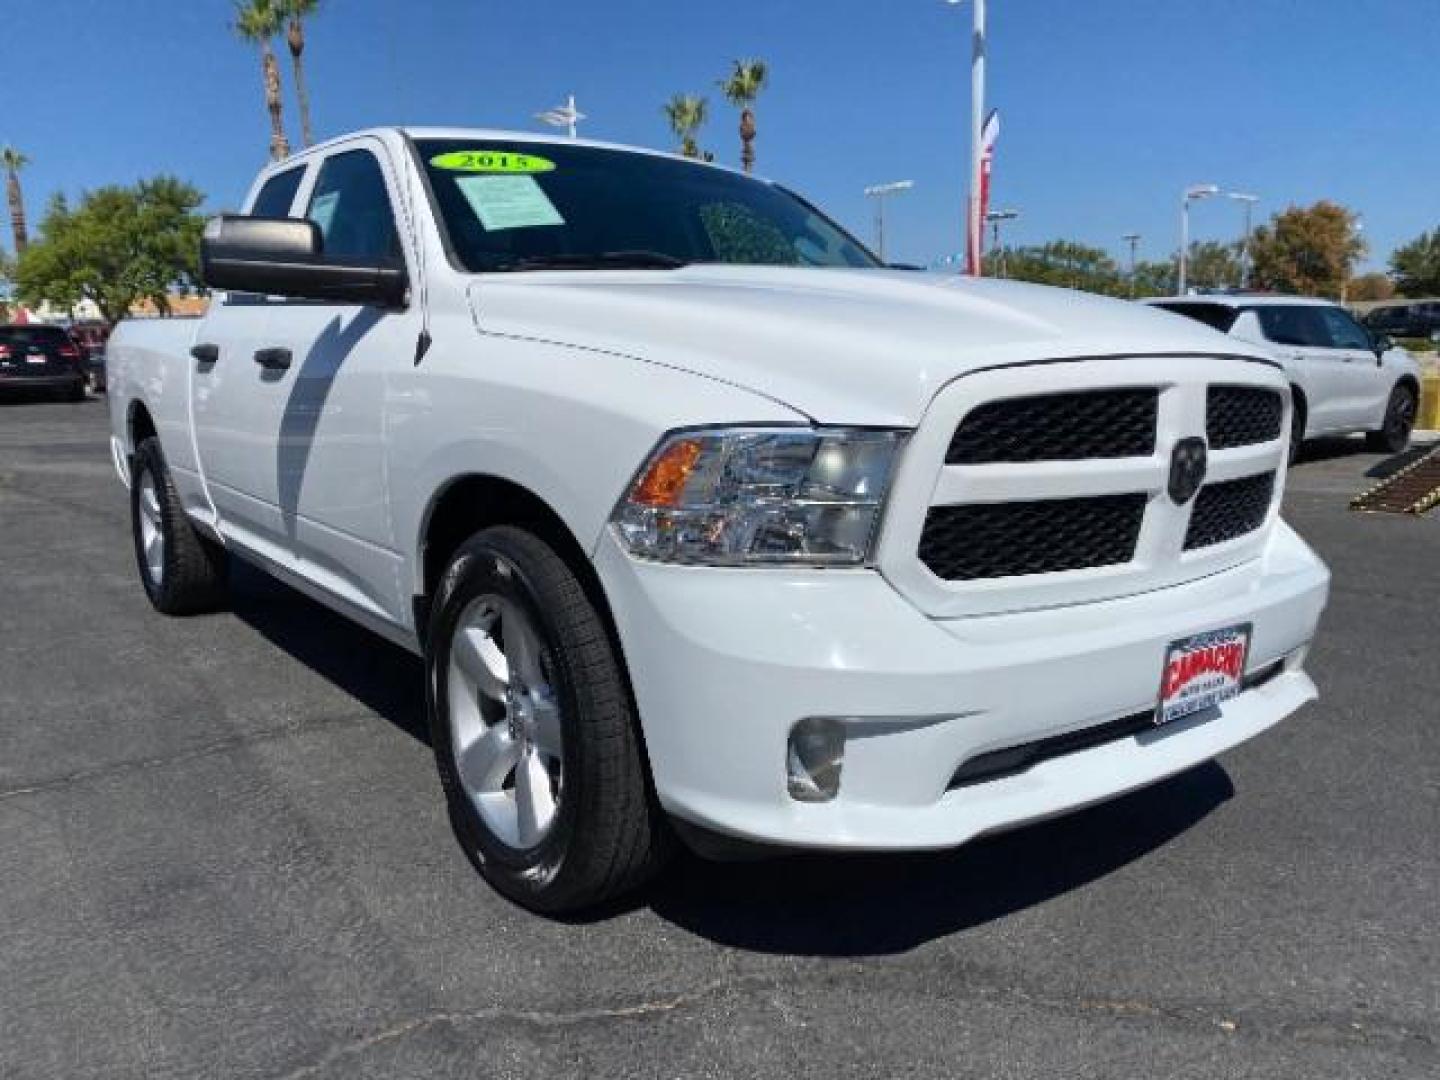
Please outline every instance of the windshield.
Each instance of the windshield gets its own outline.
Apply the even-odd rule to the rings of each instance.
[[[857,240],[801,199],[773,185],[700,164],[639,153],[565,144],[423,139],[416,144],[457,259],[471,272],[632,267],[662,269],[695,263],[815,267],[873,268],[881,265]]]

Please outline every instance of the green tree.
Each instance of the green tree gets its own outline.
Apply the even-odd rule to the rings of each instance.
[[[1390,258],[1390,265],[1398,290],[1407,297],[1416,298],[1440,296],[1440,228],[1422,234],[1414,240],[1396,250]]]
[[[283,107],[279,68],[270,42],[278,33],[283,23],[283,14],[276,0],[236,0],[233,29],[241,39],[259,46],[262,63],[262,74],[266,104],[271,126],[270,153],[273,160],[281,160],[289,156],[290,150],[283,122]]]
[[[14,248],[17,255],[25,250],[28,240],[28,232],[22,191],[18,174],[29,163],[29,159],[21,152],[10,146],[5,146],[0,152],[0,167],[4,168],[6,179],[7,200],[11,221]]]
[[[1256,229],[1252,242],[1253,271],[1252,284],[1260,288],[1285,293],[1339,298],[1358,261],[1365,253],[1366,246],[1359,232],[1356,214],[1332,201],[1323,200],[1308,208],[1291,207],[1274,215],[1269,224]]]
[[[1149,260],[1138,262],[1135,271],[1135,293],[1136,297],[1166,296],[1173,295],[1177,282],[1177,269],[1176,260],[1172,258],[1167,260]]]
[[[1387,274],[1377,272],[1359,275],[1350,281],[1347,291],[1347,300],[1360,302],[1389,300],[1397,294],[1395,284]]]
[[[689,158],[701,158],[701,153],[696,137],[698,131],[708,120],[708,102],[706,98],[688,94],[676,94],[661,108],[672,131],[680,141],[682,154]]]
[[[1187,281],[1192,287],[1217,289],[1243,286],[1243,271],[1241,259],[1242,246],[1238,243],[1225,243],[1214,241],[1196,241],[1190,245],[1187,263]]]
[[[1007,277],[1017,280],[1119,296],[1128,294],[1128,280],[1120,271],[1114,260],[1104,250],[1065,240],[1056,240],[1040,245],[1007,248],[991,257],[996,266],[1003,260]]]
[[[752,172],[755,162],[754,142],[757,132],[754,108],[760,94],[767,87],[769,75],[766,62],[758,59],[734,60],[732,72],[727,78],[720,80],[718,84],[728,102],[741,110],[740,136],[742,143],[741,163],[746,173]]]
[[[199,243],[205,220],[197,211],[204,197],[196,188],[171,176],[160,176],[129,187],[107,186],[85,194],[73,210],[62,194],[54,197],[42,222],[40,239],[30,244],[16,266],[16,280],[21,298],[33,306],[46,300],[69,307],[84,298],[94,301],[107,321],[116,322],[139,300],[150,299],[163,314],[169,314],[167,296],[172,287],[193,288],[198,284]]]
[[[320,0],[277,0],[283,15],[287,21],[287,45],[292,58],[292,67],[298,108],[300,117],[303,145],[309,148],[314,142],[308,91],[304,75],[303,56],[306,43],[303,21],[314,15],[320,4]]]

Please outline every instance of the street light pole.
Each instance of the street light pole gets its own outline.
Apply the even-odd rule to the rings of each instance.
[[[1122,239],[1128,243],[1130,252],[1129,269],[1130,294],[1132,299],[1136,296],[1137,290],[1136,274],[1137,270],[1137,257],[1138,243],[1142,238],[1141,234],[1133,232],[1124,235]]]
[[[967,251],[973,259],[973,270],[978,276],[981,272],[981,259],[983,255],[983,225],[980,208],[981,199],[986,53],[986,0],[972,0],[973,11],[971,82],[971,124],[970,177],[967,204],[966,233]],[[965,0],[946,0],[954,7]]]
[[[1187,187],[1182,195],[1181,218],[1181,236],[1178,269],[1177,295],[1185,295],[1187,283],[1189,232],[1189,208],[1191,202],[1214,196],[1221,192],[1217,184],[1200,184]]]
[[[1004,250],[1000,242],[1000,227],[1003,222],[1018,219],[1019,211],[1012,209],[1004,209],[988,212],[984,217],[991,226],[992,230],[992,249],[1000,254],[999,275],[1002,279],[1007,276],[1007,270],[1004,260]]]
[[[877,244],[877,252],[882,262],[886,262],[884,208],[886,199],[890,196],[911,190],[915,184],[908,180],[868,187],[864,189],[865,196],[875,200],[875,217]]]
[[[1238,192],[1227,192],[1227,197],[1235,201],[1241,202],[1244,207],[1244,229],[1242,239],[1241,262],[1241,280],[1239,284],[1242,289],[1248,287],[1249,278],[1251,238],[1252,230],[1252,213],[1253,207],[1259,200],[1258,195]]]
[[[569,94],[565,105],[559,106],[536,114],[535,118],[553,127],[566,128],[570,139],[577,139],[577,126],[580,121],[587,119],[586,115],[578,110],[574,94]]]

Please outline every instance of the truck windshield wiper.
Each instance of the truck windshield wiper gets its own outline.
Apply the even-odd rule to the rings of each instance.
[[[689,265],[686,261],[661,252],[641,250],[591,253],[537,255],[524,257],[499,268],[505,271],[519,272],[552,269],[677,269]]]

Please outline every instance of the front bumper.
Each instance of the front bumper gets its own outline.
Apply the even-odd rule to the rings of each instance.
[[[1263,731],[1317,695],[1301,664],[1328,595],[1329,571],[1295,533],[1280,523],[1258,560],[1187,584],[1120,599],[1009,614],[940,620],[927,618],[874,571],[730,570],[661,565],[631,560],[607,532],[595,561],[614,612],[637,700],[657,793],[667,811],[702,828],[761,843],[831,849],[932,850],[1101,801],[1185,770]],[[1282,661],[1281,673],[1212,713],[1040,763],[1020,774],[948,790],[958,766],[976,755],[1104,723],[1154,707],[1167,645],[1202,630],[1252,623],[1251,673]],[[803,717],[846,717],[847,744],[839,797],[828,803],[797,803],[787,792],[785,761],[789,731]]]

